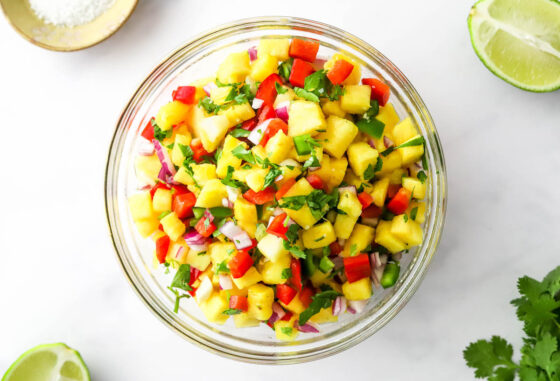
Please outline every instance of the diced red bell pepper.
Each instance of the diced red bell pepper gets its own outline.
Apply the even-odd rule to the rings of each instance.
[[[287,305],[293,300],[297,293],[298,292],[291,287],[285,284],[279,284],[277,285],[276,286],[276,295],[280,302],[281,302],[285,305]]]
[[[390,87],[386,84],[379,80],[374,78],[362,78],[362,84],[371,86],[371,99],[374,99],[378,101],[379,105],[385,106],[390,96]]]
[[[270,121],[263,135],[259,144],[266,147],[267,142],[273,137],[280,131],[283,131],[287,136],[288,130],[288,125],[280,119],[276,118]]]
[[[152,200],[153,198],[155,193],[158,189],[162,189],[169,190],[169,186],[166,184],[162,182],[158,182],[150,189],[150,193]]]
[[[201,271],[196,268],[192,266],[190,268],[190,278],[189,285],[192,286],[202,273]],[[192,287],[192,291],[188,291],[190,295],[194,297],[196,294],[196,289],[198,288]]]
[[[155,118],[151,118],[148,122],[146,126],[140,135],[149,141],[150,141],[151,143],[154,138],[154,128],[152,122],[154,119]]]
[[[165,262],[168,251],[170,244],[170,238],[166,235],[165,235],[158,238],[155,243],[156,245],[156,256],[160,264]]]
[[[291,269],[291,276],[287,283],[291,284],[298,291],[302,291],[302,286],[301,265],[300,260],[296,258],[291,258],[290,271]]]
[[[276,216],[272,221],[268,227],[266,231],[266,232],[274,235],[287,240],[286,233],[288,230],[288,226],[284,224],[287,216],[286,212],[281,214]]]
[[[236,309],[240,310],[244,312],[248,311],[248,299],[246,296],[238,295],[231,295],[229,303],[229,308],[234,309]]]
[[[371,205],[365,209],[362,210],[362,212],[361,217],[366,218],[376,218],[380,217],[383,211],[382,208],[380,208],[375,205]]]
[[[393,198],[401,187],[401,185],[397,184],[389,184],[386,197],[389,199]]]
[[[195,228],[198,233],[204,237],[208,237],[216,230],[216,226],[212,223],[214,222],[207,221],[208,217],[204,216],[196,223]]]
[[[284,196],[295,183],[296,182],[295,178],[290,178],[284,183],[276,193],[276,199],[279,200]]]
[[[319,48],[319,43],[317,42],[298,39],[294,38],[291,42],[289,52],[289,56],[292,57],[302,59],[309,62],[313,62],[316,58]]]
[[[284,316],[279,320],[284,321],[288,321],[292,318],[293,314],[292,312],[288,311],[286,311]]]
[[[306,77],[314,72],[314,69],[311,63],[310,63],[296,57],[293,62],[289,80],[292,85],[303,88],[304,86],[304,82]]]
[[[275,111],[272,105],[267,104],[263,104],[261,108],[257,111],[257,124],[255,125],[259,125],[262,123],[266,120],[274,118],[277,116]]]
[[[278,83],[282,86],[282,81],[281,77],[277,74],[273,73],[263,80],[259,86],[256,93],[255,98],[263,100],[263,105],[267,105],[271,106],[273,105],[277,95],[276,85],[274,84]]]
[[[189,192],[187,193],[174,194],[172,201],[172,209],[175,213],[179,219],[183,219],[192,216],[192,210],[196,202],[196,197],[194,193]]]
[[[258,242],[256,239],[251,239],[251,245],[243,249],[244,250],[249,251],[253,249],[257,246]]]
[[[256,118],[252,118],[242,123],[242,124],[241,128],[246,130],[251,131],[255,128],[257,124],[257,120]]]
[[[411,197],[411,192],[404,188],[400,188],[396,195],[393,197],[387,205],[387,209],[396,215],[399,215],[404,213],[408,207]]]
[[[347,257],[343,259],[344,265],[344,269],[346,277],[349,283],[352,283],[359,280],[370,276],[371,272],[369,258],[368,254],[362,254],[352,257]]]
[[[365,209],[370,206],[373,202],[373,198],[369,193],[365,192],[360,192],[362,193],[358,194],[358,199],[362,205],[362,209]]]
[[[340,244],[336,241],[334,242],[333,242],[329,245],[330,251],[332,255],[338,255],[342,250],[342,248]]]
[[[194,104],[195,102],[196,87],[192,86],[179,86],[177,89],[172,92],[172,96],[174,101],[178,101],[185,104]]]
[[[322,180],[319,176],[315,174],[310,174],[312,175],[307,176],[307,180],[311,186],[315,189],[323,189],[324,187],[323,181]]]
[[[201,141],[197,139],[198,140],[193,140],[190,145],[191,148],[193,152],[193,156],[194,160],[198,163],[202,160],[203,156],[207,156],[211,154],[205,150],[203,146]]]
[[[187,186],[180,184],[174,184],[176,185],[171,185],[171,189],[172,189],[174,195],[177,195],[187,193],[191,193],[188,188]]]
[[[249,254],[247,250],[238,250],[234,256],[229,260],[228,264],[232,277],[236,279],[242,277],[249,269],[253,264],[253,259]]]
[[[327,76],[332,83],[336,85],[340,85],[351,73],[354,67],[352,64],[347,61],[342,59],[337,59],[334,63],[333,67],[327,72]]]
[[[315,294],[315,292],[312,287],[306,286],[304,287],[303,287],[299,294],[299,297],[302,303],[305,307],[306,309],[311,304],[313,295]]]
[[[242,195],[246,200],[254,204],[258,205],[262,205],[266,203],[274,200],[275,192],[274,187],[269,187],[265,189],[258,192],[256,192],[250,189]]]

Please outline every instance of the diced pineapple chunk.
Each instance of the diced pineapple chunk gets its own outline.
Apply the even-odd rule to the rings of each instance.
[[[352,283],[346,282],[343,284],[342,289],[344,295],[347,299],[351,301],[356,300],[365,300],[370,298],[373,293],[371,281],[369,277],[358,280]]]
[[[337,60],[345,60],[353,65],[353,69],[349,76],[344,80],[343,85],[355,85],[359,83],[361,76],[361,69],[359,63],[347,56],[341,53],[336,53],[324,64],[324,69],[328,71],[332,68]]]
[[[327,128],[326,132],[319,135],[317,139],[320,140],[325,151],[335,158],[340,159],[344,154],[349,146],[357,135],[359,130],[355,124],[347,120],[337,116],[331,115],[327,120]]]
[[[290,159],[286,159],[280,163],[283,177],[282,180],[277,181],[277,184],[280,186],[288,180],[294,178],[298,177],[302,172],[300,164],[294,160]]]
[[[242,277],[238,278],[233,278],[233,282],[237,288],[242,289],[247,288],[251,286],[256,284],[262,280],[262,277],[255,267],[250,267],[247,271]]]
[[[388,136],[389,138],[393,138],[392,132],[395,125],[399,122],[399,118],[392,104],[388,103],[384,106],[380,106],[379,111],[376,117],[376,119],[384,123],[385,127],[384,128],[384,134]]]
[[[426,212],[426,204],[427,203],[423,202],[412,201],[409,206],[406,212],[407,215],[412,219],[418,223],[421,224],[425,222]],[[416,215],[414,219],[412,217],[412,212],[416,207]]]
[[[362,212],[362,206],[356,194],[348,190],[343,190],[345,191],[340,192],[339,200],[337,208],[347,214],[353,217],[359,217]]]
[[[370,193],[373,199],[373,203],[380,208],[384,205],[387,194],[389,183],[389,178],[383,178],[373,183],[373,188]]]
[[[178,101],[172,101],[161,107],[158,112],[155,118],[155,122],[160,129],[164,131],[171,129],[175,125],[187,120],[191,107],[190,106]]]
[[[227,84],[232,83],[243,82],[245,78],[250,72],[250,61],[249,56],[247,51],[242,52],[238,52],[229,54],[226,58],[220,65],[218,69],[217,76],[220,82]]]
[[[323,308],[316,314],[311,317],[309,321],[319,324],[329,323],[338,321],[338,316],[333,315],[332,312],[332,308],[331,307],[327,308]]]
[[[217,167],[216,172],[217,176],[221,178],[225,178],[227,174],[228,166],[233,167],[235,171],[241,166],[242,160],[233,155],[231,151],[238,146],[241,145],[246,149],[247,148],[247,144],[241,141],[230,135],[227,135],[224,142],[223,148],[217,163]]]
[[[295,340],[299,333],[299,332],[294,326],[295,317],[294,317],[288,321],[278,320],[274,325],[275,334],[277,339],[283,341],[291,341]]]
[[[255,113],[250,104],[248,103],[241,103],[243,104],[233,105],[225,109],[220,110],[217,115],[224,115],[228,120],[230,128],[235,126],[241,123],[254,117]]]
[[[402,241],[409,247],[415,246],[421,244],[423,240],[423,236],[422,229],[419,223],[410,219],[407,215],[403,214],[394,217],[391,224],[391,233],[396,237]]]
[[[394,151],[389,154],[389,155],[382,157],[382,165],[381,170],[377,173],[380,174],[384,174],[389,173],[401,167],[402,161],[401,156],[399,152]]]
[[[283,61],[289,59],[289,52],[290,40],[286,38],[279,38],[277,39],[260,39],[258,49],[258,59],[263,55],[269,55],[277,58],[278,60]]]
[[[209,208],[218,206],[222,206],[222,200],[227,197],[227,192],[226,187],[220,180],[216,179],[211,179],[204,185],[197,199],[196,204],[197,207]]]
[[[358,217],[348,216],[350,215],[337,214],[334,226],[334,229],[337,237],[341,239],[347,239],[349,238],[358,219]]]
[[[407,117],[394,126],[392,130],[393,140],[397,146],[418,135],[418,133],[410,117]]]
[[[313,215],[308,205],[303,205],[299,210],[289,209],[287,208],[283,209],[288,215],[292,219],[299,225],[305,229],[308,229],[316,223],[317,219]],[[313,188],[305,178],[302,178],[295,183],[287,192],[284,197],[288,197],[306,195],[310,194],[313,190]]]
[[[265,178],[269,171],[268,169],[258,168],[258,166],[246,171],[245,179],[244,180],[249,188],[256,192],[260,191],[264,188]]]
[[[283,307],[295,314],[299,314],[305,310],[306,308],[305,306],[299,297],[299,292],[287,305],[281,302],[280,303]]]
[[[340,100],[333,101],[329,100],[324,100],[326,101],[322,101],[322,111],[327,115],[333,115],[338,117],[343,118],[346,116],[346,112],[342,109],[340,104]]]
[[[300,100],[292,101],[289,112],[290,117],[288,121],[289,128],[288,131],[288,135],[292,137],[307,134],[313,136],[317,134],[318,130],[322,130],[326,129],[326,122],[322,111],[319,105],[315,102]]]
[[[194,185],[196,184],[203,187],[209,181],[216,178],[216,169],[215,165],[208,163],[201,164],[190,164],[193,171],[194,180],[188,172],[185,167],[180,167],[174,177],[174,180],[183,184],[188,185]]]
[[[375,230],[374,228],[366,225],[360,224],[356,224],[349,239],[345,242],[344,248],[340,255],[344,257],[347,257],[359,255],[365,248],[373,242]]]
[[[391,233],[391,221],[379,221],[375,238],[375,242],[389,250],[392,253],[396,253],[402,251],[406,249],[406,245],[400,240]]]
[[[264,283],[271,284],[280,284],[284,283],[288,280],[282,277],[283,271],[290,268],[291,259],[291,255],[286,251],[285,253],[279,256],[275,262],[267,261],[262,265],[260,273],[261,273]]]
[[[153,207],[153,211],[158,214],[171,210],[172,202],[172,195],[171,190],[159,188],[154,194],[152,202]]]
[[[424,153],[424,149],[423,145],[405,147],[397,149],[401,156],[402,165],[405,166],[416,162],[420,160]]]
[[[349,85],[344,87],[345,91],[344,95],[341,96],[341,108],[345,111],[352,114],[362,114],[366,112],[370,107],[371,87],[367,85]]]
[[[170,245],[166,259],[169,261],[173,261],[179,264],[183,264],[187,263],[187,259],[189,251],[189,248],[181,237],[178,242],[174,242]]]
[[[265,149],[268,157],[272,163],[278,164],[284,160],[287,156],[290,151],[293,147],[293,139],[285,135],[283,131],[279,130],[267,143]]]
[[[252,66],[250,76],[256,81],[261,82],[265,79],[270,75],[278,72],[278,59],[266,53],[258,52],[258,60],[254,61]]]
[[[208,320],[213,323],[220,324],[224,324],[230,316],[222,313],[229,307],[227,298],[216,292],[213,292],[211,296],[206,300],[199,304],[200,308]]]
[[[257,213],[256,206],[248,201],[241,197],[238,197],[234,204],[234,215],[237,222],[239,226],[249,234],[251,238],[254,238],[256,229],[257,219]]]
[[[312,154],[302,155],[299,155],[296,150],[294,146],[289,153],[289,157],[296,160],[301,163],[303,163],[309,159],[312,155],[313,154],[321,164],[324,155],[322,146],[317,146],[319,147],[313,147],[312,150]]]
[[[184,234],[186,228],[184,224],[177,216],[174,211],[173,211],[160,220],[161,224],[165,233],[169,236],[171,240],[176,241]]]
[[[152,182],[156,180],[161,169],[161,164],[156,154],[149,156],[144,156],[140,155],[136,157],[135,164],[135,171],[137,176],[140,181],[148,182]]]
[[[260,325],[260,321],[252,317],[247,313],[245,312],[244,312],[234,315],[233,316],[234,322],[236,327],[238,328],[255,327]]]
[[[272,314],[272,305],[274,301],[274,292],[272,288],[261,284],[256,284],[248,288],[248,306],[249,304],[248,313],[253,318],[263,321],[268,320]]]
[[[390,184],[399,185],[402,183],[402,178],[408,174],[407,170],[403,168],[397,168],[392,172],[388,175],[385,177],[388,179]]]
[[[327,189],[326,189],[329,194],[332,190],[340,184],[344,178],[348,164],[346,157],[339,158],[341,159],[331,158],[327,155],[324,155],[321,162],[321,166],[318,170],[311,172],[315,174],[320,177]]]
[[[210,255],[207,253],[201,253],[193,250],[189,250],[186,260],[186,263],[197,269],[201,271],[205,271],[208,267],[210,265],[211,259]]]
[[[349,162],[352,169],[356,175],[363,179],[364,174],[370,165],[372,170],[376,166],[379,154],[376,150],[364,142],[352,143],[349,148],[347,153]]]
[[[144,191],[142,192],[136,193],[130,196],[128,200],[130,210],[133,220],[138,220],[150,218],[152,217],[154,213],[152,203],[152,199],[149,191]]]
[[[333,226],[330,221],[325,221],[325,222],[318,224],[303,232],[302,237],[304,247],[310,249],[319,248],[324,247],[329,245],[336,240],[335,232]]]
[[[426,184],[422,182],[416,178],[410,177],[404,177],[402,180],[402,186],[411,192],[413,198],[420,200],[424,198],[426,194]]]
[[[224,115],[216,115],[205,118],[201,122],[200,137],[204,148],[207,152],[211,152],[215,151],[217,147],[221,144],[230,126],[228,118]]]
[[[151,217],[149,218],[137,220],[135,222],[136,227],[140,235],[144,238],[146,238],[155,232],[158,228],[160,222],[159,221],[156,217]]]
[[[284,256],[288,254],[288,251],[284,247],[282,238],[276,236],[271,234],[266,234],[260,241],[257,246],[259,250],[269,261],[274,262],[278,261]]]
[[[226,103],[226,99],[233,89],[233,86],[224,86],[220,87],[214,87],[210,92],[210,97],[215,104],[222,105]]]
[[[274,102],[274,108],[277,109],[279,105],[286,103],[286,101],[289,105],[290,101],[294,100],[296,96],[294,90],[288,87],[282,86],[284,90],[286,90],[283,94],[278,93]]]
[[[212,271],[216,272],[219,265],[223,262],[228,262],[232,256],[236,249],[234,243],[230,242],[215,242],[210,244],[208,248],[208,253],[211,259],[212,263]]]
[[[173,164],[180,167],[184,161],[185,157],[181,149],[181,145],[188,147],[193,139],[188,131],[184,134],[176,134],[173,148],[171,154],[171,160]]]
[[[201,122],[208,116],[204,109],[198,105],[193,107],[192,106],[192,110],[188,116],[187,123],[191,129],[194,138],[200,138],[201,133],[200,132],[202,127]]]

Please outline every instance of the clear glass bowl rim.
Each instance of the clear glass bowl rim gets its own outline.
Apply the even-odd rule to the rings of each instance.
[[[136,89],[120,115],[110,144],[105,175],[105,208],[110,235],[121,267],[127,279],[137,294],[153,313],[171,329],[189,341],[211,352],[237,360],[254,363],[283,364],[304,362],[326,357],[344,350],[366,339],[385,325],[401,310],[420,285],[431,260],[437,249],[445,220],[447,187],[445,163],[440,141],[433,121],[424,103],[410,82],[390,60],[366,42],[340,29],[321,22],[290,16],[269,16],[242,19],[222,25],[194,37],[176,49],[159,63]],[[398,293],[386,303],[387,308],[378,319],[367,322],[366,328],[353,334],[306,351],[292,353],[288,356],[278,357],[255,354],[236,347],[230,347],[210,337],[200,337],[186,331],[172,320],[168,318],[168,314],[157,301],[150,298],[127,256],[130,256],[120,237],[120,224],[114,212],[118,172],[117,160],[126,134],[128,117],[150,92],[150,87],[157,84],[157,79],[181,63],[172,61],[179,54],[193,53],[205,45],[214,43],[225,37],[238,33],[246,32],[257,28],[276,29],[301,29],[315,34],[315,38],[320,41],[322,35],[327,35],[335,40],[342,41],[374,61],[388,73],[407,97],[411,107],[418,117],[417,123],[426,141],[430,170],[429,176],[431,197],[428,214],[433,216],[425,228],[427,232],[424,242],[418,250],[419,254],[414,268],[408,275]]]

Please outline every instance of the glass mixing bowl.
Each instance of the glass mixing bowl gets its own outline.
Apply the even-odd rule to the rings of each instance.
[[[370,336],[390,321],[403,307],[417,289],[437,248],[443,226],[446,206],[446,177],[443,153],[434,124],[424,103],[411,84],[395,65],[373,47],[356,37],[330,25],[294,17],[262,17],[241,20],[220,27],[192,39],[165,58],[143,81],[130,99],[118,121],[108,156],[105,187],[106,209],[110,232],[118,257],[127,278],[138,295],[157,317],[184,338],[214,353],[239,360],[258,363],[296,363],[325,357],[350,347]],[[140,131],[163,104],[167,103],[174,88],[214,74],[220,62],[231,52],[244,50],[258,43],[259,38],[283,36],[315,39],[321,42],[319,58],[325,58],[340,50],[361,63],[364,77],[374,76],[381,79],[391,87],[391,101],[400,117],[410,116],[425,139],[428,165],[427,211],[423,244],[403,256],[400,280],[394,287],[387,290],[376,289],[365,310],[358,314],[343,314],[337,323],[320,325],[320,334],[302,333],[294,342],[279,342],[270,328],[263,324],[254,328],[236,328],[231,318],[224,326],[208,323],[193,299],[182,299],[179,314],[173,313],[174,297],[167,288],[173,275],[153,265],[153,242],[149,239],[143,239],[137,232],[128,209],[127,197],[138,189],[134,169],[134,159],[141,140]]]

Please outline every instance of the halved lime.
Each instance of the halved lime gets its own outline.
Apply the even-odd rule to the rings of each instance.
[[[90,377],[88,369],[79,353],[62,343],[40,345],[27,351],[18,358],[10,367],[2,378],[2,381],[89,381]]]
[[[540,92],[552,91],[560,88],[560,3],[556,0],[481,0],[472,7],[468,20],[471,41],[477,55],[488,69],[501,78],[513,85],[525,90]]]

